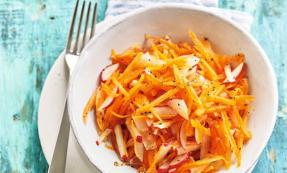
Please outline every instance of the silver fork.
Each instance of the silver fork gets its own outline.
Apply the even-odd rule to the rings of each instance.
[[[97,9],[97,3],[95,3],[93,8],[90,0],[88,6],[85,12],[86,5],[86,1],[84,0],[81,5],[80,14],[79,20],[76,32],[76,39],[73,45],[72,43],[75,24],[77,17],[79,2],[79,0],[77,0],[76,5],[74,9],[73,15],[70,27],[66,49],[65,60],[68,68],[66,68],[69,75],[70,75],[75,65],[79,58],[79,56],[87,41],[91,39],[95,32],[96,17]],[[67,108],[66,99],[65,100],[65,106],[63,115],[54,151],[51,163],[48,172],[51,173],[65,173],[67,151],[69,136],[70,127]],[[81,30],[84,14],[85,13],[86,18],[84,22],[84,30],[82,39],[80,41]],[[91,22],[91,28],[89,33],[89,25]],[[91,17],[92,15],[92,19],[90,19]]]

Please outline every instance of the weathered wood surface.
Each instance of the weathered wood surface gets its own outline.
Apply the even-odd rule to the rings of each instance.
[[[37,113],[39,97],[44,81],[53,63],[64,47],[71,14],[74,3],[69,0],[0,0],[0,173],[18,173],[26,172],[39,173],[46,172],[47,168],[47,163],[42,153],[37,131]],[[287,34],[286,30],[287,26],[287,0],[221,0],[220,7],[240,10],[245,11],[254,16],[254,23],[252,29],[252,33],[266,51],[275,69],[278,79],[280,99],[280,104],[277,123],[274,132],[253,173],[265,173],[274,172],[279,173],[287,172],[287,147],[286,143],[287,137],[287,84],[286,80],[287,68]],[[106,7],[106,0],[99,0],[99,9],[98,20],[103,20]]]

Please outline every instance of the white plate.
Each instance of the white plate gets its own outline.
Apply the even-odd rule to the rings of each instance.
[[[209,38],[213,44],[216,50],[225,54],[232,54],[242,52],[246,55],[246,62],[248,66],[248,76],[250,80],[250,89],[255,98],[251,112],[249,127],[253,134],[253,138],[244,147],[242,154],[242,159],[241,166],[237,168],[233,165],[229,170],[223,170],[219,172],[231,172],[238,173],[245,172],[256,162],[268,141],[274,127],[278,103],[278,96],[276,82],[276,78],[272,67],[265,53],[253,37],[239,26],[233,22],[211,12],[204,8],[185,5],[166,4],[164,5],[149,7],[135,11],[126,16],[121,20],[114,21],[112,25],[105,30],[99,31],[97,36],[85,47],[72,77],[69,93],[68,106],[69,110],[70,122],[78,142],[91,162],[104,172],[136,172],[131,167],[127,166],[118,167],[113,165],[113,161],[118,161],[116,154],[102,146],[96,146],[95,141],[99,138],[95,126],[94,116],[91,115],[87,123],[83,124],[82,115],[83,109],[96,87],[99,74],[104,67],[110,63],[110,50],[114,48],[119,52],[136,43],[142,43],[144,34],[148,33],[154,35],[168,35],[175,40],[180,40],[189,41],[187,32],[190,28],[201,37],[205,36]]]
[[[65,72],[64,52],[62,52],[57,59],[51,69],[47,77],[43,87],[40,99],[38,114],[38,131],[41,145],[46,159],[48,163],[50,163],[52,156],[57,137],[58,131],[60,124],[62,116],[64,102],[67,86],[67,80]],[[97,172],[94,166],[90,163],[85,155],[76,141],[74,134],[70,131],[70,136],[68,152],[67,161],[66,172],[72,173],[76,173],[83,172],[88,173]],[[121,17],[115,17],[97,24],[97,32],[99,32],[107,27],[113,23],[112,20],[120,20]],[[251,173],[254,168],[255,163],[250,170]]]

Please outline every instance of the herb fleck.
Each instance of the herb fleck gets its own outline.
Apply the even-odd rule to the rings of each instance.
[[[116,160],[114,163],[114,166],[119,166],[120,165]]]

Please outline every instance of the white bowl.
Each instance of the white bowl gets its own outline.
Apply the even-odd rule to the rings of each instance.
[[[232,54],[242,52],[246,55],[246,62],[248,66],[248,74],[251,85],[251,92],[255,97],[248,127],[252,131],[253,137],[243,149],[242,162],[241,166],[237,168],[233,166],[228,170],[221,170],[225,172],[242,173],[247,171],[251,166],[258,159],[266,144],[272,132],[276,119],[278,99],[276,80],[274,72],[266,55],[254,38],[236,24],[231,21],[210,12],[204,8],[182,5],[167,4],[141,9],[136,11],[120,19],[113,21],[107,29],[97,33],[96,37],[92,39],[82,52],[80,59],[72,76],[69,92],[69,98],[68,102],[70,119],[71,125],[77,139],[84,152],[92,163],[103,172],[122,172],[129,173],[136,172],[135,169],[125,166],[114,166],[114,162],[119,160],[114,152],[104,147],[103,145],[97,146],[96,142],[98,135],[95,127],[94,118],[91,112],[87,125],[83,123],[82,116],[83,109],[89,98],[97,86],[97,82],[100,71],[107,65],[111,63],[110,58],[111,49],[115,49],[120,52],[136,43],[142,44],[145,33],[156,35],[168,35],[175,40],[189,40],[188,34],[188,30],[191,29],[200,37],[207,37],[213,44],[218,52],[226,54]]]

